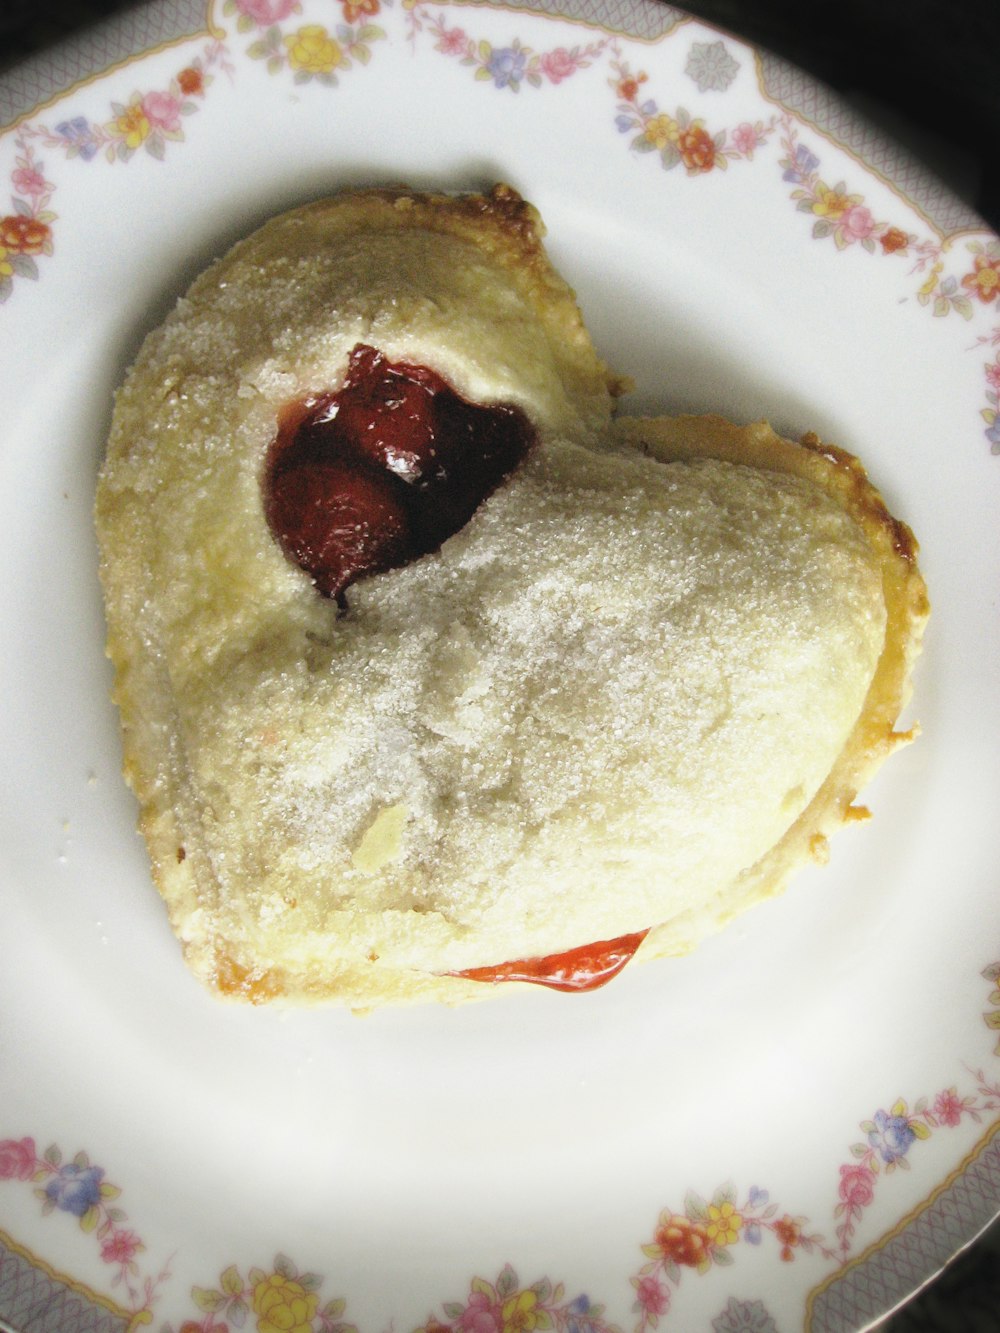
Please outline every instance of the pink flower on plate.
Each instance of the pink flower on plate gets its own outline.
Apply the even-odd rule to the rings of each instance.
[[[0,1179],[15,1179],[26,1182],[33,1176],[36,1163],[36,1152],[34,1140],[28,1136],[18,1140],[8,1140],[0,1141]]]
[[[985,367],[987,383],[996,390],[1000,392],[1000,360],[991,363],[987,363]]]
[[[142,101],[142,109],[151,127],[170,133],[178,131],[180,127],[180,102],[176,97],[169,93],[153,92],[146,94]]]
[[[850,241],[864,240],[870,236],[875,229],[876,223],[869,209],[862,204],[856,203],[847,208],[840,218],[838,224],[838,230]]]
[[[577,63],[571,53],[564,48],[560,47],[550,52],[543,54],[540,59],[541,68],[550,81],[556,84],[573,74],[577,68]]]
[[[954,1126],[960,1123],[964,1107],[955,1089],[949,1089],[939,1093],[935,1100],[933,1107],[933,1113],[943,1125]]]
[[[41,172],[33,167],[23,166],[17,168],[12,174],[12,181],[15,191],[19,194],[37,198],[46,194],[53,188],[45,179]]]
[[[118,1230],[112,1233],[103,1243],[101,1247],[101,1257],[106,1263],[122,1265],[129,1263],[144,1247],[139,1238],[131,1231]]]
[[[670,1303],[670,1293],[669,1288],[662,1284],[655,1275],[650,1274],[633,1281],[636,1289],[637,1299],[637,1304],[646,1316],[658,1316],[666,1313]]]
[[[300,9],[299,0],[235,0],[237,9],[258,24],[262,26],[267,26],[279,22]]]
[[[477,1290],[471,1293],[469,1301],[458,1322],[458,1327],[465,1333],[499,1333],[501,1325],[501,1311],[485,1292]]]
[[[746,156],[750,156],[755,148],[761,143],[761,137],[755,127],[747,122],[743,122],[732,131],[732,137],[734,145],[740,153]]]
[[[852,1207],[863,1208],[870,1204],[874,1197],[874,1176],[868,1167],[858,1164],[840,1166],[841,1178],[839,1192],[842,1201]]]
[[[460,55],[465,53],[468,43],[466,33],[461,28],[453,28],[445,31],[441,34],[438,49],[447,55]]]

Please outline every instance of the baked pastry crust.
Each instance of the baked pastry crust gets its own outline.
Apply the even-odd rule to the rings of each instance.
[[[796,444],[777,435],[765,421],[741,428],[720,416],[618,420],[614,437],[663,461],[691,461],[708,457],[738,463],[763,471],[797,476],[824,492],[853,519],[869,544],[880,574],[885,614],[884,641],[859,716],[821,786],[775,846],[710,900],[652,928],[636,956],[648,959],[685,953],[751,905],[782,892],[794,872],[809,861],[825,863],[829,856],[828,839],[840,828],[870,818],[870,811],[855,799],[893,751],[917,737],[918,725],[897,731],[897,721],[911,698],[913,671],[931,608],[926,586],[917,564],[918,544],[909,526],[892,515],[859,459],[809,432]]]
[[[832,828],[858,817],[856,790],[903,737],[894,732],[927,609],[911,534],[888,513],[857,461],[812,439],[793,446],[762,425],[741,429],[715,418],[609,422],[617,381],[594,353],[569,289],[547,264],[534,211],[505,188],[470,199],[365,190],[279,217],[209,270],[145,346],[119,395],[96,510],[125,760],[157,882],[192,970],[219,994],[253,1002],[338,1000],[358,1007],[428,998],[457,1002],[493,989],[448,973],[569,948],[652,926],[640,955],[680,952],[737,911],[778,888],[798,862],[820,853]],[[539,436],[527,461],[439,552],[354,585],[346,617],[283,554],[265,522],[261,480],[278,419],[287,404],[336,389],[357,343],[373,343],[391,359],[430,367],[472,402],[514,402]],[[721,809],[736,831],[703,850]],[[816,719],[790,737],[787,707]],[[754,679],[735,679],[753,637]]]

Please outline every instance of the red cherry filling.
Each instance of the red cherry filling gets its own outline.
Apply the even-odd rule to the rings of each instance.
[[[345,605],[345,589],[362,576],[399,567],[438,548],[466,524],[480,504],[523,459],[535,437],[525,414],[511,405],[476,406],[459,397],[440,376],[425,367],[390,362],[374,348],[360,344],[352,352],[344,385],[338,392],[288,407],[269,455],[265,476],[265,512],[272,531],[286,553],[311,575],[319,591]]]
[[[304,459],[277,474],[272,480],[271,505],[284,516],[283,545],[301,567],[312,573],[318,590],[334,598],[354,579],[404,563],[412,540],[408,513],[384,474],[347,459]]]
[[[648,933],[644,930],[610,940],[582,946],[557,954],[453,972],[447,975],[494,984],[510,981],[530,982],[565,992],[579,992],[596,990],[614,978],[632,958]]]

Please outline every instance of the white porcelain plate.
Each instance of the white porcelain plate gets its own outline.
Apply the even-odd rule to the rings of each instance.
[[[988,1223],[1000,1199],[1000,925],[997,818],[1000,789],[1000,242],[936,184],[802,74],[730,37],[645,0],[564,0],[571,13],[417,0],[164,0],[8,76],[0,89],[0,256],[2,830],[0,842],[0,1315],[19,1333],[130,1329],[441,1333],[857,1330],[890,1311]],[[766,415],[786,434],[811,429],[861,455],[892,506],[917,531],[934,608],[913,709],[924,731],[866,793],[875,818],[834,841],[833,860],[684,959],[628,969],[607,989],[578,997],[536,990],[457,1010],[279,1013],[218,1005],[188,975],[151,882],[123,780],[104,643],[90,505],[114,389],[140,341],[202,266],[269,213],[354,182],[471,188],[506,179],[541,208],[554,261],[574,285],[602,354],[637,383],[631,407],[716,410],[743,421]]]

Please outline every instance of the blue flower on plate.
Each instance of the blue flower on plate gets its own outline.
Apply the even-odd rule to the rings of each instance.
[[[1000,453],[1000,415],[994,423],[985,433],[987,439],[992,446],[991,451],[995,454]]]
[[[905,1157],[910,1147],[917,1137],[906,1116],[901,1114],[891,1114],[879,1109],[874,1116],[874,1127],[868,1132],[868,1141],[885,1163],[891,1164]]]
[[[70,120],[60,122],[55,128],[58,135],[84,160],[91,160],[98,151],[98,146],[94,139],[89,122],[83,117],[75,117]]]
[[[760,1244],[762,1239],[762,1230],[757,1220],[747,1217],[743,1237],[748,1243],[756,1245]],[[756,1208],[765,1206],[769,1199],[768,1191],[755,1185],[750,1188],[748,1199],[748,1208]]]
[[[799,144],[796,149],[792,165],[783,174],[782,179],[787,182],[800,183],[819,166],[819,160],[805,145]]]
[[[566,1326],[567,1333],[593,1333],[594,1325],[593,1318],[590,1313],[592,1306],[590,1299],[586,1294],[581,1294],[566,1306],[566,1313],[567,1317]]]
[[[80,1218],[100,1202],[101,1195],[100,1183],[105,1173],[103,1168],[92,1166],[81,1166],[75,1163],[68,1163],[60,1168],[57,1174],[45,1186],[45,1195],[58,1208]]]
[[[518,84],[524,75],[526,64],[526,57],[523,51],[515,47],[508,47],[494,50],[486,66],[497,88],[504,88],[512,84]]]

